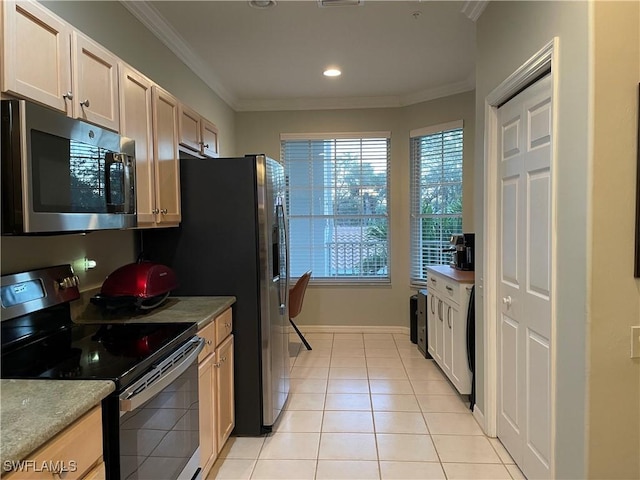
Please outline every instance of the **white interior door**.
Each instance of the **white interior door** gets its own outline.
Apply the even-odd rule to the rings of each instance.
[[[498,109],[499,132],[498,139],[499,162],[498,173],[498,286],[498,396],[498,436],[527,478],[548,478],[550,474],[551,444],[551,212],[552,199],[551,168],[552,157],[551,140],[552,126],[551,77],[547,76],[522,92]]]

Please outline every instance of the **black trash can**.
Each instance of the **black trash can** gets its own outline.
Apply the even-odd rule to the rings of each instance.
[[[415,344],[417,343],[417,324],[418,296],[413,294],[410,298],[410,341]]]

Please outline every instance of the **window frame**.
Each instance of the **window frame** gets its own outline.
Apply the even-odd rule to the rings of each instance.
[[[424,288],[427,283],[426,272],[423,265],[421,246],[423,242],[421,222],[427,215],[420,212],[421,198],[421,191],[425,184],[420,181],[422,167],[421,160],[415,153],[415,143],[425,137],[457,130],[461,131],[463,144],[460,150],[460,202],[462,206],[464,195],[463,187],[464,183],[464,120],[458,120],[413,130],[410,132],[409,151],[410,195],[409,205],[410,213],[409,278],[411,288]],[[462,208],[459,214],[437,214],[441,218],[460,218],[460,231],[454,233],[462,233],[462,221],[463,213]],[[439,162],[444,165],[443,156]],[[415,273],[422,270],[423,275]],[[448,265],[448,263],[441,263],[438,265]],[[438,185],[445,185],[441,181]],[[421,251],[416,251],[417,247]]]
[[[285,146],[287,141],[300,141],[305,142],[347,140],[360,141],[368,139],[386,139],[386,214],[354,215],[319,214],[299,215],[293,215],[293,218],[325,219],[348,218],[360,219],[373,218],[386,218],[387,235],[386,240],[386,276],[366,276],[338,275],[331,277],[326,276],[318,277],[313,270],[310,284],[336,286],[342,285],[347,286],[388,286],[391,282],[391,263],[392,259],[390,230],[391,222],[391,197],[390,193],[391,181],[391,131],[370,131],[368,132],[338,132],[316,133],[280,133],[281,160],[284,166],[287,177],[286,200],[288,207],[290,201],[289,178],[287,171],[287,159],[285,153]],[[292,217],[291,213],[289,208],[287,214],[289,225]],[[331,160],[335,166],[335,156]],[[290,244],[290,259],[292,253]],[[308,164],[311,165],[311,157]],[[295,275],[290,278],[295,279]]]

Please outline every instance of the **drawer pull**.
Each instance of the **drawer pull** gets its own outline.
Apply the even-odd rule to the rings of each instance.
[[[449,292],[453,292],[453,288],[447,285],[446,288]]]
[[[206,344],[210,346],[213,344],[212,340],[208,339],[207,341],[206,339]]]

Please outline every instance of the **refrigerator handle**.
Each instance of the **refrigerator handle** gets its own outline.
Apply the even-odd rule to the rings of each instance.
[[[286,213],[282,203],[282,199],[278,199],[277,210],[279,211],[278,215],[279,219],[282,223],[281,230],[283,236],[280,240],[284,242],[285,252],[284,259],[284,279],[282,273],[280,276],[281,285],[280,290],[280,298],[281,302],[280,309],[281,314],[284,315],[289,301],[289,260],[288,237]]]

